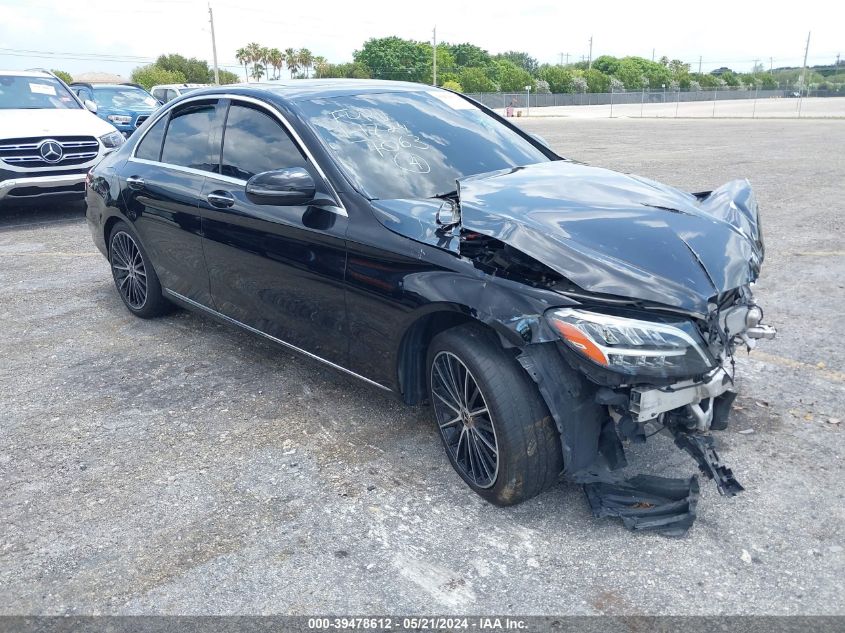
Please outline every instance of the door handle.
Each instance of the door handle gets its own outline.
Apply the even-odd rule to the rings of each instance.
[[[213,206],[219,208],[228,208],[233,206],[235,202],[234,196],[224,191],[213,191],[206,196],[207,201]]]
[[[143,178],[136,176],[129,176],[126,180],[128,187],[134,190],[142,190],[145,186],[145,181]]]

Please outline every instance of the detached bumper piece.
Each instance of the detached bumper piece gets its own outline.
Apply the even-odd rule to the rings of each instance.
[[[697,504],[700,491],[697,477],[693,476],[688,479],[676,479],[645,475],[639,475],[616,483],[603,480],[583,485],[590,506],[595,517],[620,517],[625,527],[633,531],[656,532],[666,536],[684,536],[695,521]]]
[[[713,446],[713,438],[709,436],[687,433],[675,427],[671,427],[675,444],[690,454],[696,461],[702,474],[714,480],[720,494],[726,496],[735,496],[744,489],[735,478],[731,469],[721,463],[720,459]]]

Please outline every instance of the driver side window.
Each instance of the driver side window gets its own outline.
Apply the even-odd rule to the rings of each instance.
[[[232,102],[227,116],[223,140],[221,167],[222,175],[245,180],[261,172],[290,167],[304,167],[308,163],[286,131],[278,121],[260,109]]]

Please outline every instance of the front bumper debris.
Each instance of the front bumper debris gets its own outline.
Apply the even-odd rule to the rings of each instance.
[[[675,426],[669,427],[674,437],[675,444],[691,455],[696,461],[702,474],[714,481],[720,494],[726,496],[734,496],[744,489],[735,478],[731,469],[721,463],[720,459],[715,450],[712,436],[687,433]]]
[[[698,481],[695,476],[685,479],[677,479],[646,475],[638,475],[634,477],[616,482],[608,481],[600,481],[585,483],[583,487],[594,517],[619,517],[625,527],[633,531],[653,531],[668,536],[684,536],[696,518],[696,508],[700,491]]]

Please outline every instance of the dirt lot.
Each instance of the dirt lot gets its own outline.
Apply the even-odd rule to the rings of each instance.
[[[757,294],[781,337],[738,364],[744,387],[730,429],[720,435],[720,453],[748,491],[731,500],[705,483],[698,522],[683,540],[630,534],[616,521],[592,519],[580,488],[565,484],[521,506],[498,510],[472,494],[449,467],[427,410],[405,408],[373,389],[247,335],[185,311],[151,323],[130,317],[113,290],[108,267],[93,246],[79,208],[1,213],[0,231],[0,614],[270,613],[725,614],[845,614],[841,593],[845,567],[845,505],[842,420],[845,407],[845,349],[837,332],[845,309],[842,190],[845,167],[845,121],[695,121],[542,119],[521,122],[568,156],[702,191],[739,176],[754,183],[763,209],[768,258]],[[629,450],[630,471],[682,476],[694,472],[692,461],[660,436]]]

